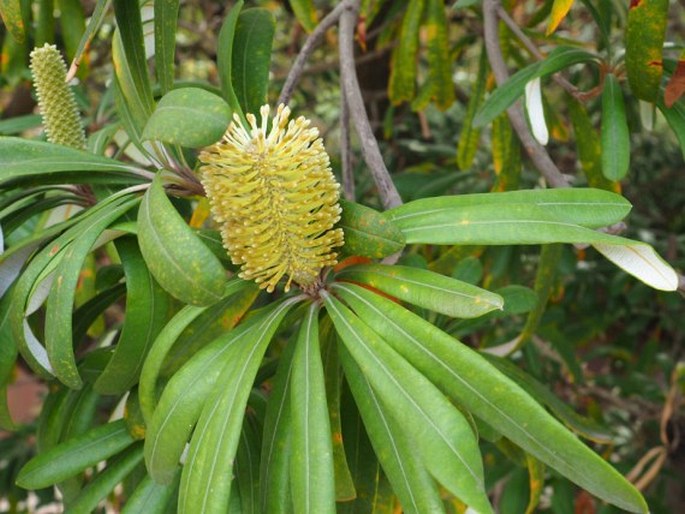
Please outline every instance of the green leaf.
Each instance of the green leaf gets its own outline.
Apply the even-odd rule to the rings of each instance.
[[[122,73],[127,75],[135,89],[134,95],[144,109],[144,113],[139,113],[147,117],[152,111],[154,104],[145,51],[143,28],[139,3],[128,0],[112,0],[118,30],[114,37],[113,52],[120,42],[123,53],[113,56],[115,71],[120,78]]]
[[[84,53],[91,43],[93,39],[99,30],[105,18],[110,4],[110,0],[97,0],[95,6],[83,33],[77,48],[73,55],[73,61],[80,62]]]
[[[612,444],[613,435],[610,430],[591,419],[580,415],[571,407],[552,392],[548,388],[507,359],[484,353],[483,356],[509,378],[517,384],[538,402],[546,406],[568,427],[576,433],[586,438],[601,444]]]
[[[45,320],[45,344],[48,357],[57,378],[69,387],[77,389],[81,387],[82,382],[76,367],[74,352],[72,315],[76,290],[83,265],[93,246],[104,230],[118,218],[138,204],[140,198],[133,198],[120,205],[104,211],[101,216],[92,216],[75,227],[79,229],[79,235],[64,251],[64,255],[55,269],[52,285],[47,301]]]
[[[637,98],[653,103],[657,100],[663,72],[663,58],[662,53],[668,19],[669,0],[631,0],[628,13],[625,37],[625,65],[629,83],[632,91]]]
[[[344,280],[365,283],[390,295],[418,306],[453,317],[466,318],[478,317],[490,311],[503,308],[503,301],[500,296],[473,285],[426,270],[398,265],[388,266],[380,264],[368,264],[344,268],[336,276]]]
[[[647,505],[639,492],[610,465],[581,442],[515,383],[506,377],[477,353],[423,319],[390,301],[354,284],[335,284],[335,291],[354,308],[355,312],[367,322],[373,320],[374,328],[382,338],[452,399],[526,451],[596,496],[631,512],[647,513]]]
[[[86,27],[84,9],[80,0],[58,0],[58,8],[60,11],[60,15],[59,19],[62,32],[61,32],[64,42],[67,58],[72,60],[75,55]]]
[[[74,501],[68,504],[68,512],[71,514],[90,514],[94,512],[100,501],[113,491],[116,486],[121,482],[140,464],[143,459],[143,452],[142,443],[136,443],[121,454],[107,463],[107,467],[95,476],[82,491]]]
[[[261,427],[257,419],[248,412],[245,417],[243,423],[235,459],[235,483],[233,487],[237,485],[238,493],[240,497],[241,509],[242,514],[258,513],[261,499],[259,491],[260,485],[259,469],[260,465],[260,445]]]
[[[454,102],[455,96],[452,75],[452,65],[453,61],[450,55],[450,44],[448,39],[449,25],[445,11],[445,0],[427,0],[425,18],[421,28],[423,36],[423,42],[425,46],[428,69],[426,80],[423,86],[430,88],[430,95],[438,109],[443,111],[449,108]]]
[[[498,87],[490,96],[477,114],[473,122],[475,127],[481,127],[487,125],[516,101],[524,93],[525,85],[532,80],[549,75],[575,64],[597,60],[596,55],[575,47],[558,46],[542,61],[536,62],[522,69],[513,75],[503,84]]]
[[[667,108],[661,100],[656,104],[666,119],[672,130],[678,139],[683,157],[685,160],[685,105],[679,102],[675,103],[671,108]]]
[[[195,148],[199,148],[213,144],[223,136],[230,122],[232,113],[230,108],[222,98],[201,88],[185,87],[170,91],[161,99],[148,121],[142,135],[143,139],[160,141]]]
[[[335,513],[335,492],[331,437],[323,369],[319,344],[318,315],[320,310],[316,304],[312,304],[301,324],[297,338],[292,372],[290,394],[292,418],[292,454],[290,462],[290,478],[294,511],[300,513]]]
[[[531,210],[544,215],[548,219],[554,219],[560,222],[594,228],[611,225],[623,219],[630,212],[631,204],[620,195],[602,190],[587,188],[562,188],[558,189],[510,191],[499,193],[480,193],[455,196],[446,196],[416,200],[390,210],[385,213],[402,231],[411,228],[434,224],[451,219],[471,207],[486,206],[495,213],[500,209],[507,209],[509,204],[525,204],[531,206]]]
[[[25,38],[25,28],[21,10],[21,4],[20,0],[0,0],[0,16],[2,19],[6,28],[15,41],[20,44],[24,42]]]
[[[0,299],[0,428],[7,430],[13,430],[15,427],[9,412],[7,392],[7,388],[13,377],[13,373],[18,353],[17,345],[12,336],[11,327],[9,322],[10,304],[12,296],[11,291]]]
[[[315,28],[318,22],[318,18],[316,9],[313,0],[289,0],[290,5],[298,21],[307,32],[312,32]]]
[[[337,226],[343,229],[345,241],[342,251],[345,255],[360,256],[379,259],[400,251],[404,248],[404,236],[398,228],[378,211],[353,202],[349,202],[341,199],[340,203],[342,210],[341,218]]]
[[[94,428],[83,434],[58,445],[46,452],[40,454],[29,461],[21,470],[17,478],[17,484],[21,487],[28,489],[38,489],[50,486],[73,476],[122,451],[133,443],[133,439],[129,435],[123,420],[119,420]]]
[[[602,95],[602,124],[601,131],[602,153],[602,172],[607,179],[617,181],[622,179],[628,173],[630,158],[630,136],[626,117],[624,101],[618,80],[612,73],[605,76],[604,89]]]
[[[472,126],[477,111],[481,106],[485,97],[486,83],[489,68],[486,51],[483,45],[480,57],[477,75],[471,91],[457,147],[457,164],[461,170],[468,170],[471,166],[475,157],[480,136],[480,129]]]
[[[233,50],[236,26],[243,4],[243,0],[238,0],[229,11],[224,20],[218,37],[217,48],[217,67],[223,96],[234,113],[238,113],[240,117],[244,120],[244,115],[239,101],[234,89],[232,76],[233,72]]]
[[[464,417],[435,387],[428,379],[414,368],[378,335],[341,303],[329,294],[325,292],[324,301],[327,310],[343,343],[379,396],[385,408],[392,412],[396,420],[401,420],[418,450],[424,464],[433,476],[453,494],[477,511],[486,513],[493,512],[484,490],[482,464],[475,435]]]
[[[409,3],[403,18],[399,35],[397,39],[398,45],[393,53],[388,88],[388,94],[392,104],[398,104],[404,101],[410,101],[415,97],[416,83],[416,68],[419,45],[419,32],[421,19],[425,4],[425,0],[416,0]]]
[[[364,423],[369,438],[374,450],[398,497],[406,514],[419,514],[431,512],[441,513],[444,509],[436,484],[421,461],[401,423],[395,420],[383,406],[381,401],[358,366],[346,350],[341,345],[341,358],[345,371],[345,376]],[[356,466],[352,463],[352,467],[362,472],[368,465],[368,449],[365,454],[355,453],[356,458],[365,460],[365,462]],[[369,483],[358,483],[359,488],[367,488]],[[358,501],[363,499],[358,497]]]
[[[274,514],[288,514],[292,512],[290,496],[290,482],[289,478],[291,451],[292,427],[291,396],[290,391],[295,345],[287,344],[279,358],[277,371],[272,383],[273,387],[267,404],[262,443],[261,454],[260,476],[261,512],[266,512]]]
[[[275,31],[275,18],[269,10],[261,8],[251,8],[241,12],[236,23],[233,43],[231,65],[231,83],[243,112],[257,114],[261,106],[267,103],[268,84],[272,45]]]
[[[245,330],[237,343],[233,352],[226,352],[232,358],[218,358],[220,375],[224,378],[220,384],[213,383],[213,388],[204,406],[191,440],[187,458],[183,468],[179,496],[179,514],[187,514],[199,512],[224,512],[229,504],[231,483],[225,478],[232,476],[233,464],[243,420],[244,410],[254,379],[267,347],[286,313],[300,298],[295,297],[273,305],[265,317],[250,330]]]
[[[229,284],[235,281],[235,294],[230,294],[223,300],[205,310],[184,329],[164,358],[164,362],[161,372],[162,376],[171,376],[195,353],[241,321],[243,317],[255,301],[260,291],[255,283],[234,278]]]
[[[155,481],[162,483],[168,483],[172,480],[187,441],[200,414],[226,364],[239,358],[246,338],[253,342],[253,337],[261,338],[273,333],[293,302],[287,301],[274,304],[260,315],[254,317],[218,338],[199,352],[175,374],[164,389],[162,396],[149,422],[145,442],[145,454],[148,471]],[[145,405],[142,400],[143,386],[141,381],[141,406]]]
[[[142,479],[124,505],[121,514],[165,514],[174,510],[169,505],[178,486],[178,482],[180,479],[180,469],[175,479],[170,485],[157,484],[148,474]]]
[[[159,174],[145,195],[138,214],[138,231],[140,248],[146,263],[152,274],[159,284],[174,297],[186,303],[194,305],[210,305],[222,299],[226,281],[226,273],[220,262],[199,239],[178,213],[167,197],[162,186]]]
[[[157,77],[162,93],[165,94],[172,89],[174,80],[174,61],[175,53],[178,16],[180,0],[157,0],[154,4],[155,58],[155,69]]]
[[[146,266],[135,238],[127,237],[116,241],[116,247],[124,269],[127,292],[124,324],[113,354],[107,366],[94,384],[95,389],[102,394],[122,394],[130,389],[138,380],[143,363],[149,349],[166,322],[170,306],[170,299],[154,280]]]
[[[0,189],[8,188],[20,183],[29,183],[34,182],[40,185],[52,183],[99,183],[122,184],[138,183],[143,181],[138,169],[134,166],[84,151],[64,146],[12,137],[0,137]]]

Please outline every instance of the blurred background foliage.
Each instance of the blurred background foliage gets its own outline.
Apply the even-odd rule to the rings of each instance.
[[[590,249],[566,247],[557,251],[546,285],[549,302],[529,343],[511,361],[537,380],[528,390],[583,435],[596,434],[596,449],[639,485],[654,513],[685,512],[685,410],[681,399],[685,390],[685,310],[681,295],[656,291],[629,277]],[[399,46],[407,19],[421,2],[368,0],[362,3],[362,21],[358,29],[358,71],[368,112],[394,180],[404,201],[430,196],[536,187],[541,177],[524,155],[507,121],[500,117],[489,129],[477,130],[472,127],[474,107],[495,84],[483,56],[482,13],[478,1],[446,2],[444,47],[425,23],[419,24],[414,76],[398,78]],[[579,107],[560,86],[547,80],[544,89],[547,121],[551,136],[547,151],[577,186],[590,185],[619,190],[634,206],[625,235],[651,243],[676,269],[685,270],[685,162],[677,139],[659,112],[650,130],[630,90],[625,87],[632,160],[628,177],[618,185],[598,176],[591,143],[599,138],[600,96],[591,93]],[[528,318],[522,314],[531,308],[529,290],[512,288],[513,283],[534,288],[541,255],[538,247],[422,247],[405,252],[404,260],[498,291],[508,287],[511,310],[506,317],[488,316],[471,321],[434,320],[438,326],[478,348],[502,345],[520,333]],[[71,61],[97,4],[90,0],[20,0],[25,40],[18,42],[1,26],[0,135],[38,135],[41,127],[27,64],[30,49],[54,41]],[[543,490],[536,490],[535,473],[519,449],[485,442],[486,472],[504,514],[525,512],[531,492],[542,495],[536,511],[562,513],[617,512],[615,508],[597,506],[590,497],[562,478],[553,478]],[[541,49],[561,42],[597,50],[608,45],[621,52],[628,5],[608,0],[592,2],[608,23],[604,36],[586,7],[589,1],[576,3],[552,37],[544,34],[553,1],[505,1],[512,18]],[[294,111],[307,111],[321,129],[337,174],[340,168],[340,82],[335,30],[327,32],[324,44],[316,50],[291,102]],[[177,38],[177,75],[188,81],[206,80],[218,85],[215,50],[218,32],[229,3],[212,0],[182,1]],[[113,30],[113,14],[105,10],[103,22],[84,54],[75,89],[91,134],[107,124],[112,111],[110,42]],[[315,11],[319,17],[333,6],[334,1],[293,2],[266,0],[249,3],[270,9],[277,19],[272,65],[271,104],[275,103],[283,81],[315,20],[307,20]],[[13,485],[13,475],[32,454],[30,421],[22,430],[0,439],[0,512],[20,512],[27,493]],[[355,154],[357,201],[379,208],[375,187],[359,156]],[[504,52],[513,68],[532,61],[528,52],[503,24],[501,31]],[[682,50],[685,21],[683,10],[674,2],[666,31],[675,44],[667,50],[676,55]],[[566,71],[568,79],[581,90],[590,91],[598,79],[585,67]],[[15,390],[19,392],[28,376],[18,369]],[[39,503],[50,503],[51,492],[40,492]],[[601,444],[611,435],[612,445]]]

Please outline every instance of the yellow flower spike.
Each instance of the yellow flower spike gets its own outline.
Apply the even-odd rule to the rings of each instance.
[[[289,121],[290,109],[283,105],[279,106],[269,128],[269,105],[260,108],[260,124],[253,114],[246,115],[249,127],[244,127],[236,114],[222,140],[200,152],[200,178],[209,199],[213,216],[220,223],[223,242],[234,264],[241,265],[240,277],[254,281],[271,293],[282,278],[287,276],[286,292],[293,282],[305,288],[315,283],[321,268],[337,264],[335,248],[343,245],[343,231],[332,227],[340,220],[339,187],[331,171],[329,159],[317,129],[310,127],[310,121],[302,117]]]
[[[42,47],[36,48],[30,53],[32,75],[38,98],[38,103],[48,141],[53,143],[80,149],[85,148],[86,143],[84,130],[73,93],[66,82],[66,66],[60,53],[54,45],[46,44]]]

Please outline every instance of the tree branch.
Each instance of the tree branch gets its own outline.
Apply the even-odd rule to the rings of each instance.
[[[340,145],[342,176],[343,196],[349,201],[355,201],[355,190],[354,173],[352,165],[352,156],[350,134],[350,119],[349,108],[344,90],[344,84],[341,83],[341,103],[340,126]]]
[[[524,114],[519,101],[506,110],[511,123],[525,149],[537,168],[551,187],[569,187],[569,183],[552,160],[544,147],[537,142],[532,135],[526,123]],[[498,31],[498,16],[499,0],[483,0],[483,7],[485,42],[488,58],[498,86],[502,85],[509,77],[508,71],[501,52]]]
[[[344,11],[340,18],[339,43],[342,91],[346,98],[352,120],[361,143],[362,153],[378,189],[384,208],[388,209],[402,204],[402,201],[386,167],[367,115],[357,77],[354,56],[354,34],[360,0],[353,0],[345,3]]]
[[[299,80],[304,71],[305,65],[311,54],[320,43],[326,31],[337,23],[345,9],[356,2],[353,0],[342,0],[330,13],[324,17],[307,39],[294,62],[287,77],[278,100],[277,105],[284,104],[288,104],[292,96],[296,84]]]

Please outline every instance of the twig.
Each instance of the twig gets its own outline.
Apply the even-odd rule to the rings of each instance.
[[[345,94],[351,117],[360,140],[363,157],[368,166],[379,192],[384,208],[388,209],[402,204],[401,198],[394,184],[386,167],[367,115],[357,77],[354,56],[354,33],[360,0],[353,0],[345,3],[344,11],[340,18],[339,44],[342,90]]]
[[[344,90],[344,84],[341,83],[341,103],[340,126],[340,146],[341,158],[342,176],[343,194],[345,198],[350,201],[355,201],[355,193],[354,172],[352,166],[352,156],[350,134],[349,108]]]
[[[537,142],[532,135],[525,121],[524,114],[519,101],[507,109],[509,119],[521,142],[537,168],[549,184],[553,187],[570,187],[569,183],[552,160],[544,147]],[[498,17],[499,0],[484,0],[483,9],[485,40],[487,55],[497,83],[499,87],[510,77],[500,49],[497,23]]]
[[[353,4],[355,0],[342,0],[330,13],[324,17],[305,42],[294,62],[287,77],[278,100],[278,105],[283,104],[288,104],[292,96],[296,84],[303,73],[305,64],[313,51],[320,43],[326,31],[337,23],[345,9],[349,6]]]
[[[498,4],[497,9],[497,14],[500,18],[523,44],[534,57],[539,60],[546,58],[533,42],[521,29],[502,6]],[[552,78],[571,95],[580,100],[584,97],[584,93],[580,91],[564,77],[558,73],[555,73]]]

